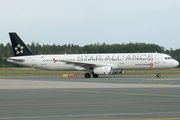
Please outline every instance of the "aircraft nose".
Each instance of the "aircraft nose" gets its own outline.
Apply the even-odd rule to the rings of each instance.
[[[180,64],[179,63],[176,59],[174,62],[174,66],[176,67]]]

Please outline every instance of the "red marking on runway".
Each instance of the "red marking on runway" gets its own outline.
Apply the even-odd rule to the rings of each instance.
[[[77,77],[77,75],[68,75],[68,77]]]
[[[112,103],[112,104],[119,103],[169,103],[180,102],[180,101],[121,101],[117,102],[86,102],[74,103],[41,103],[27,104],[0,104],[0,106],[27,106],[36,105],[34,106],[39,105],[64,105],[79,104],[109,104],[107,103],[111,104]]]

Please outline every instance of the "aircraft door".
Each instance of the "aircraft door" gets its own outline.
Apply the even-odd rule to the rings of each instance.
[[[155,59],[154,64],[160,64],[160,55],[159,54],[155,54]]]

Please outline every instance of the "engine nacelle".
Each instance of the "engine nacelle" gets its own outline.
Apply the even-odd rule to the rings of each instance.
[[[101,74],[107,74],[105,75],[110,74],[111,74],[111,67],[107,66],[108,67],[98,67],[94,68],[94,74],[100,75]]]
[[[124,70],[113,70],[112,69],[111,74],[123,74]]]

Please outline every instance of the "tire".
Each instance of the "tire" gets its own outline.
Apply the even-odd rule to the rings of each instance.
[[[161,77],[161,74],[157,74],[157,77]]]
[[[93,77],[96,78],[100,75],[94,74],[93,73]]]
[[[91,76],[91,74],[89,73],[85,73],[84,77],[86,78],[90,78]]]

